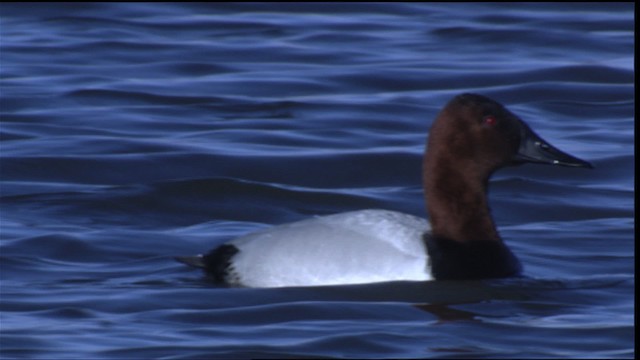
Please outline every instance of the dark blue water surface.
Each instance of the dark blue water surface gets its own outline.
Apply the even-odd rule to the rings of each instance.
[[[59,4],[5,3],[0,6],[1,135],[1,275],[1,358],[70,359],[107,358],[191,359],[220,357],[451,358],[523,358],[553,357],[634,358],[634,3],[462,4],[441,3],[275,4]],[[499,171],[491,181],[491,203],[501,234],[525,265],[526,278],[471,282],[412,282],[309,288],[251,289],[220,287],[173,260],[171,256],[195,254],[249,231],[314,215],[380,207],[425,216],[419,173],[425,138],[435,114],[452,96],[467,91],[485,94],[506,104],[553,145],[594,163],[595,170],[529,165]]]

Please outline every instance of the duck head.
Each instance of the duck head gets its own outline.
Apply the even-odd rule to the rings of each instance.
[[[440,112],[434,122],[430,131],[423,166],[424,183],[428,209],[434,233],[447,238],[463,242],[478,238],[485,240],[500,240],[491,217],[486,196],[488,179],[494,171],[502,167],[527,163],[534,163],[574,167],[593,168],[590,163],[568,154],[556,148],[540,137],[522,120],[499,103],[487,97],[475,94],[462,94],[452,99]]]
[[[497,169],[506,166],[533,163],[575,167],[593,168],[590,163],[559,150],[540,137],[521,119],[499,103],[487,97],[475,94],[462,94],[451,100],[438,115],[430,130],[426,156],[432,162],[451,161],[470,168],[479,168],[477,172],[488,176]]]

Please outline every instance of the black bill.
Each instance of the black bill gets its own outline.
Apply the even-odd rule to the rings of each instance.
[[[514,163],[517,164],[526,162],[556,165],[574,167],[593,168],[592,164],[568,154],[558,149],[551,145],[530,129],[528,125],[521,121],[521,135],[520,144],[518,152],[514,158]]]

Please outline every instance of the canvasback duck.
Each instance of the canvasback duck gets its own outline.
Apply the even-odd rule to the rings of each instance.
[[[221,245],[204,255],[175,257],[178,261],[203,270],[217,282],[234,286],[258,287],[311,286],[366,283],[403,280],[479,279],[518,276],[522,270],[520,262],[501,239],[490,212],[487,196],[488,181],[492,173],[501,167],[526,163],[534,163],[587,168],[593,168],[590,163],[558,150],[532,131],[527,124],[495,100],[476,94],[463,94],[455,97],[440,111],[431,128],[423,162],[423,184],[430,222],[415,216],[387,210],[364,210],[317,217],[248,234]]]

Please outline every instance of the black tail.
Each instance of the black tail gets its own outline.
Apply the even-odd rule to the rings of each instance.
[[[228,281],[229,270],[231,266],[231,259],[239,250],[234,245],[224,244],[214,249],[205,255],[189,256],[183,256],[175,257],[174,259],[189,266],[202,269],[217,282],[222,283],[227,283]]]
[[[194,256],[180,256],[174,257],[175,260],[182,263],[195,268],[202,268],[202,269],[206,268],[206,265],[203,259],[203,255],[198,255]]]

